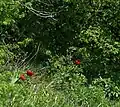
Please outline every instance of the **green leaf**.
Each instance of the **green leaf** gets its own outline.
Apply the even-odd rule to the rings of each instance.
[[[14,84],[20,79],[16,77],[17,78],[13,77],[11,80],[11,84]]]

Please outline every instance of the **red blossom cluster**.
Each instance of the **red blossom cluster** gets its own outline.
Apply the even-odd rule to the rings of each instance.
[[[74,62],[76,65],[80,65],[81,63],[80,59],[76,59]]]
[[[34,72],[30,70],[27,70],[26,73],[28,76],[33,76],[34,74]],[[27,80],[26,79],[24,74],[21,74],[19,79],[23,80]]]

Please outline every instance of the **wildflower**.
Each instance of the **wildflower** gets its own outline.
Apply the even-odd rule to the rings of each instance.
[[[21,80],[26,80],[25,76],[23,75],[25,74],[21,74],[20,77]]]
[[[75,62],[76,65],[80,65],[81,63],[80,59],[76,59]]]
[[[30,76],[34,75],[34,74],[31,70],[27,70],[27,75]]]

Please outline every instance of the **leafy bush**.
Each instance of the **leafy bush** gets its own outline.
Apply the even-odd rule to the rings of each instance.
[[[118,100],[120,95],[120,87],[112,81],[110,80],[112,79],[108,78],[106,79],[97,79],[93,81],[93,85],[95,85],[99,87],[100,85],[103,89],[106,97],[107,97],[111,100]]]
[[[17,1],[9,0],[1,0],[0,3],[0,13],[1,17],[0,21],[0,25],[8,25],[12,22],[13,22],[17,21],[15,19],[19,18],[23,18],[25,15],[23,11],[22,13],[22,8],[21,4],[23,0],[22,1],[16,0]]]
[[[4,45],[0,45],[0,65],[3,65],[7,63],[8,62],[13,61],[14,57],[14,56],[13,52],[10,52],[8,48],[8,46]]]

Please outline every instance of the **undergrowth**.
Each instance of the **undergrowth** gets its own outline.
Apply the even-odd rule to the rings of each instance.
[[[19,76],[20,74],[25,72],[25,70],[24,70],[20,69],[22,70],[17,70],[12,72],[6,71],[5,72],[0,74],[0,100],[0,107],[112,107],[115,102],[113,103],[111,102],[106,98],[105,99],[104,93],[102,88],[94,86],[91,86],[87,87],[82,84],[79,83],[81,82],[76,81],[69,83],[67,82],[63,84],[60,84],[61,79],[56,79],[56,76],[59,78],[60,74],[59,72],[55,74],[57,75],[55,76],[51,77],[47,76],[41,76],[41,74],[37,73],[37,75],[32,77],[25,77],[27,78],[25,81],[19,80]],[[119,103],[116,103],[116,105],[114,105],[114,107],[119,107]],[[18,79],[18,81],[14,81],[17,79]],[[61,85],[61,89],[60,87]]]

